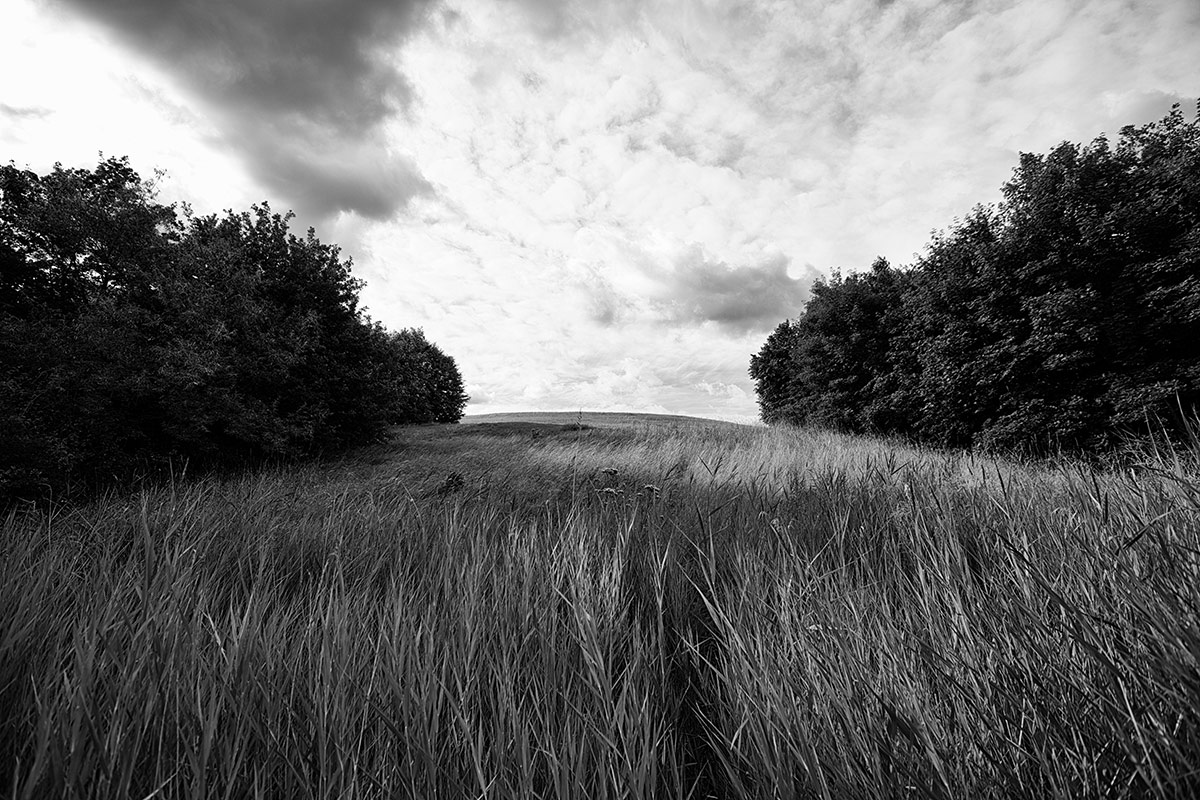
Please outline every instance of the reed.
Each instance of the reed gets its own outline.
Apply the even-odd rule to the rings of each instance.
[[[1200,480],[1192,463],[1161,450],[1145,452],[1136,469],[1017,463],[803,430],[625,422],[531,435],[476,426],[408,429],[392,444],[335,463],[167,485],[71,508],[14,508],[0,526],[0,791],[10,797],[546,797],[1190,797],[1200,792]]]

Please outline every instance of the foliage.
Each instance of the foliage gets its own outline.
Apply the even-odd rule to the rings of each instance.
[[[1105,450],[1151,419],[1179,434],[1200,401],[1200,123],[1186,121],[1177,105],[1165,119],[1140,128],[1125,127],[1115,148],[1102,136],[1087,146],[1064,143],[1045,155],[1023,154],[996,208],[978,207],[948,231],[936,235],[923,256],[908,271],[884,270],[818,284],[803,316],[788,325],[793,332],[787,356],[770,339],[757,359],[788,366],[764,384],[752,358],[764,420],[823,424],[849,431],[897,434],[943,446],[981,446],[1029,452]]]
[[[797,325],[790,320],[785,320],[778,325],[759,352],[751,357],[750,375],[755,379],[761,419],[768,424],[788,420],[790,405],[791,378],[794,370],[792,364],[792,355],[799,341]]]
[[[461,416],[467,400],[461,378],[452,358],[428,341],[421,329],[405,329],[398,332],[386,334],[383,346],[392,356],[388,362],[402,368],[391,377],[405,418],[420,422],[437,423],[457,422]]]
[[[893,390],[891,386],[893,347],[902,320],[896,313],[908,274],[892,269],[886,260],[878,258],[869,272],[845,277],[836,272],[830,281],[817,281],[803,315],[799,319],[782,323],[762,351],[752,358],[750,374],[756,379],[764,422],[808,422],[840,429],[873,431],[895,427],[898,410],[891,407]]]
[[[0,169],[0,413],[0,496],[62,489],[72,481],[88,484],[154,467],[172,458],[215,464],[267,457],[290,458],[370,440],[396,422],[456,422],[466,402],[456,364],[417,333],[391,334],[368,320],[358,308],[360,284],[336,247],[320,242],[311,229],[303,239],[288,231],[290,216],[273,213],[265,203],[247,212],[197,217],[154,201],[154,183],[143,181],[124,159],[109,158],[93,170],[56,168],[45,177],[8,165]],[[421,347],[399,346],[416,335]]]
[[[513,424],[404,428],[395,447],[378,444],[346,461],[163,486],[132,497],[112,495],[62,513],[33,507],[0,519],[0,782],[12,797],[265,797],[826,798],[1195,797],[1200,791],[1200,464],[1151,453],[1134,472],[1027,466],[961,453],[945,454],[793,427],[596,422],[579,432],[565,413],[535,438]]]

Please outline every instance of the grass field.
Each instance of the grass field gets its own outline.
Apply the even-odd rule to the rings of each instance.
[[[1136,465],[1102,472],[1068,464],[1024,465],[801,430],[781,430],[684,419],[566,414],[472,418],[465,425],[401,428],[392,441],[328,463],[222,479],[190,480],[68,509],[16,509],[3,520],[0,541],[0,791],[8,797],[630,798],[1193,797],[1200,793],[1200,474],[1191,460],[1150,452]]]

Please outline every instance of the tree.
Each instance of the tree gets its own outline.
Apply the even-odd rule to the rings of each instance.
[[[1103,136],[1086,146],[1063,143],[1045,155],[1023,154],[996,207],[979,207],[935,238],[911,269],[901,273],[877,264],[873,272],[818,283],[801,317],[770,339],[751,367],[771,379],[758,385],[764,420],[815,422],[845,429],[903,433],[940,446],[970,446],[1030,452],[1104,449],[1151,418],[1180,433],[1200,405],[1200,122],[1187,122],[1177,105],[1163,120],[1140,128],[1125,127],[1114,150]]]
[[[32,303],[63,312],[76,310],[93,301],[117,294],[144,291],[147,286],[146,268],[169,247],[179,232],[176,208],[156,203],[154,183],[142,181],[125,158],[110,158],[101,162],[95,170],[65,169],[59,164],[44,178],[10,164],[0,167],[0,262],[4,263],[6,306]]]
[[[768,338],[759,352],[751,357],[749,375],[756,381],[756,394],[762,420],[769,424],[784,422],[800,422],[792,415],[791,402],[791,383],[795,367],[792,362],[792,356],[797,344],[798,329],[796,323],[786,320],[779,324]]]
[[[1023,335],[1015,326],[1011,305],[1018,303],[1017,297],[1004,291],[1007,266],[998,245],[1001,224],[994,209],[979,207],[948,233],[937,235],[913,270],[914,280],[904,299],[908,314],[906,346],[916,357],[908,363],[916,370],[905,378],[915,409],[914,432],[919,439],[943,446],[970,446],[975,435],[993,415],[1006,389],[1005,365],[1011,354],[1011,342]]]
[[[64,484],[68,474],[129,469],[144,441],[136,416],[145,387],[146,364],[141,357],[147,318],[138,301],[145,300],[152,288],[151,269],[168,256],[178,231],[175,208],[154,203],[153,185],[141,181],[125,159],[107,159],[94,171],[56,168],[44,177],[7,165],[0,168],[0,363],[0,492],[6,488]]]
[[[396,373],[395,395],[399,400],[404,418],[420,423],[445,423],[458,422],[468,399],[455,361],[427,340],[422,329],[405,329],[388,335],[387,345],[393,354],[389,362],[402,368]]]
[[[889,379],[893,345],[901,320],[895,313],[907,275],[891,268],[885,258],[878,258],[869,272],[845,277],[836,272],[830,281],[817,281],[803,315],[794,322],[783,322],[751,362],[751,376],[755,378],[764,421],[818,424],[852,432],[900,430],[904,426]]]
[[[396,423],[459,420],[466,400],[455,362],[415,331],[391,334],[365,317],[357,305],[361,285],[336,247],[322,243],[311,229],[301,238],[289,232],[290,215],[275,214],[266,203],[247,212],[195,217],[155,202],[153,184],[141,180],[124,159],[107,159],[93,171],[58,167],[45,177],[7,165],[0,174],[0,496],[57,490],[72,481],[93,485],[184,457],[199,467],[269,457],[296,458],[375,439]]]

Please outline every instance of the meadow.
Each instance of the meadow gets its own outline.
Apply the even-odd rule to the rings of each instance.
[[[400,427],[389,442],[320,463],[217,478],[187,478],[74,506],[18,506],[0,524],[0,795],[15,798],[617,798],[1192,797],[1200,794],[1200,475],[1196,455],[1150,447],[1107,469],[1070,462],[1020,463],[809,430],[617,415],[467,417],[464,425]]]

